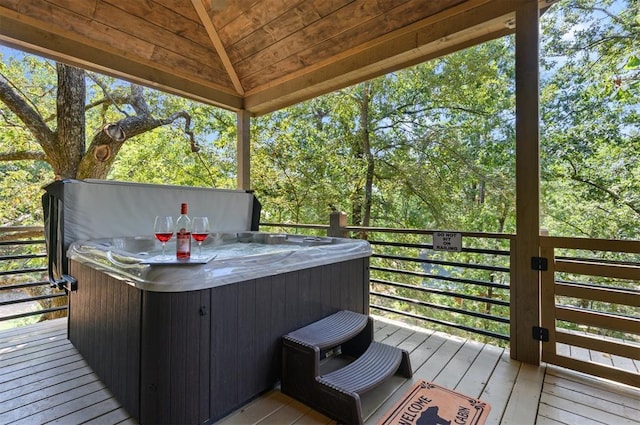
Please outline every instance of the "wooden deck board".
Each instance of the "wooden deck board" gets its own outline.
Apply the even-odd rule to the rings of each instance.
[[[10,399],[5,399],[2,405],[2,413],[0,413],[0,422],[4,421],[2,416],[15,409],[24,409],[23,411],[30,409],[47,399],[53,396],[59,396],[68,397],[68,392],[73,390],[78,387],[83,387],[86,385],[94,383],[98,381],[97,377],[91,373],[89,373],[72,380],[68,380],[57,384],[48,386],[44,383],[38,388],[45,391],[38,391],[34,384],[33,391],[25,392],[25,387],[19,387],[16,392],[22,393]],[[1,395],[5,398],[5,393]]]
[[[640,424],[640,388],[634,388],[618,384],[577,372],[571,371],[554,366],[548,366],[540,401],[538,423],[547,423],[548,419],[570,423],[593,423]]]
[[[435,384],[451,389],[455,389],[458,384],[469,370],[471,370],[471,366],[480,352],[483,344],[468,339],[441,370],[433,381]]]
[[[468,395],[475,398],[479,398],[486,386],[499,361],[504,350],[497,347],[485,344],[471,366],[458,383],[453,389],[458,392]]]
[[[560,396],[553,395],[547,392],[543,392],[540,399],[540,411],[544,411],[544,408],[561,410],[565,412],[572,412],[581,418],[575,423],[585,423],[591,420],[595,423],[614,424],[612,423],[620,424],[624,423],[631,424],[631,421],[620,421],[620,415],[606,410],[607,403],[598,402],[597,400],[591,405],[583,403],[578,403],[572,398],[573,392],[568,392]]]
[[[44,352],[55,352],[62,351],[67,347],[68,341],[66,341],[66,337],[58,337],[60,338],[50,339],[45,343],[38,345],[33,344],[29,346],[10,351],[6,351],[0,355],[0,367],[8,366],[13,363],[19,363],[23,360],[25,356],[40,355]]]
[[[241,409],[218,422],[218,424],[223,425],[238,423],[257,423],[262,419],[267,417],[273,414],[286,405],[293,401],[292,399],[278,391],[270,391],[269,393],[251,402]]]
[[[595,421],[578,414],[553,407],[545,404],[541,404],[539,411],[538,416],[555,421],[556,420],[551,418],[557,418],[557,422],[553,423],[571,424],[590,425],[603,425],[603,423]]]
[[[511,359],[508,351],[498,347],[380,319],[374,322],[376,340],[401,347],[410,353],[414,375],[412,379],[394,377],[362,397],[363,413],[367,425],[374,425],[416,381],[424,379],[487,402],[492,408],[485,424],[535,424],[542,425],[608,423],[640,425],[640,388],[631,387],[550,365],[533,366]],[[66,338],[66,319],[60,319],[0,332],[0,424],[77,424],[132,425],[136,423],[112,396]],[[335,425],[335,421],[284,395],[276,388],[222,419],[218,424],[230,425],[241,424],[290,424]],[[579,350],[579,355],[588,356],[598,361],[608,361],[602,354]],[[622,364],[611,357],[612,365]],[[635,366],[634,362],[626,362],[627,366]]]
[[[0,392],[0,400],[2,400],[2,406],[0,406],[0,412],[6,411],[8,406],[11,406],[12,400],[16,398],[25,397],[29,394],[38,392],[45,388],[53,388],[58,385],[69,383],[72,385],[75,383],[80,383],[84,382],[85,376],[89,375],[88,379],[97,379],[89,367],[85,365],[64,372],[58,371],[59,374],[31,382],[27,384],[13,387],[4,391]]]
[[[24,424],[25,425],[39,423],[43,423],[57,419],[102,401],[110,396],[104,390],[104,386],[100,381],[78,387],[64,393],[55,395],[13,411],[8,415],[4,416],[0,419],[2,423]]]
[[[119,407],[119,404],[113,399],[109,400],[118,406],[114,409],[105,414],[94,418],[85,422],[84,421],[84,425],[92,425],[115,424],[126,423],[130,418],[129,414],[123,409]],[[133,424],[136,422],[131,422],[129,423]]]
[[[491,409],[484,425],[496,425],[501,423],[503,415],[510,398],[513,387],[517,378],[521,363],[510,358],[509,353],[505,351],[500,357],[482,392],[478,398],[489,403]]]
[[[561,422],[548,418],[539,415],[537,420],[536,425],[566,425],[565,423]]]
[[[309,410],[307,414],[306,414],[297,421],[291,425],[336,425],[336,422],[330,419],[318,412],[314,410]]]
[[[501,424],[508,425],[520,425],[535,424],[539,400],[545,372],[545,368],[536,366],[529,364],[522,363],[520,368],[501,422]]]

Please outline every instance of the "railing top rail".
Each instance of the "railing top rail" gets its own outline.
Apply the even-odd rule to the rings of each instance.
[[[419,234],[431,235],[436,232],[445,231],[450,232],[459,233],[463,236],[470,237],[504,239],[514,239],[516,234],[500,233],[469,232],[452,230],[432,229],[423,229],[401,228],[370,227],[354,226],[346,226],[344,230],[355,231],[390,233]]]
[[[313,229],[328,229],[330,225],[314,224],[310,224],[288,223],[279,223],[261,222],[260,224],[261,226],[278,227],[304,228]]]
[[[24,232],[37,232],[39,231],[44,232],[44,227],[42,226],[0,226],[0,233]]]
[[[360,232],[396,233],[409,234],[418,234],[431,235],[435,232],[444,231],[449,231],[451,230],[403,228],[370,227],[358,226],[347,226],[342,229],[347,231]],[[463,236],[470,237],[484,238],[505,239],[513,240],[516,234],[502,233],[466,232],[462,231],[450,231],[452,232],[459,233]],[[313,224],[303,224],[260,222],[261,226],[283,227],[300,228],[323,229],[329,228],[329,225]]]
[[[32,239],[34,238],[42,238],[44,235],[44,227],[40,226],[0,226],[0,242],[2,245],[21,244],[28,244],[41,243],[38,241]]]
[[[601,251],[608,251],[634,253],[640,253],[640,240],[624,240],[602,239],[578,238],[570,237],[548,236],[540,236],[540,246],[545,247],[572,249],[577,249]]]

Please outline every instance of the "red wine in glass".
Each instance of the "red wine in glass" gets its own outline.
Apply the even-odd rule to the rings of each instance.
[[[208,217],[194,217],[192,221],[192,236],[194,240],[198,243],[199,252],[198,253],[198,258],[202,259],[202,243],[208,236],[210,231],[209,226]]]
[[[155,233],[155,237],[162,243],[166,243],[167,242],[172,238],[173,234],[174,233],[165,232],[167,233]]]
[[[208,236],[210,234],[206,233],[192,233],[192,235],[193,239],[200,243],[204,241]]]
[[[166,261],[170,258],[165,254],[165,248],[166,242],[172,238],[174,231],[173,218],[170,216],[156,216],[154,223],[154,233],[155,237],[159,240],[162,246],[162,256],[158,258],[162,261]]]

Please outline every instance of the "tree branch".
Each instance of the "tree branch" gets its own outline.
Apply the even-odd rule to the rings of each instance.
[[[46,161],[46,156],[44,152],[28,151],[18,151],[16,152],[0,153],[0,162],[14,161],[27,160],[39,160]]]
[[[21,88],[17,86],[5,75],[1,73],[0,72],[0,76],[5,79],[10,86],[27,102],[28,102],[38,115],[41,115],[41,113],[38,109],[37,105],[31,100],[30,96],[24,93],[24,92]]]
[[[622,26],[626,24],[626,22],[620,18],[617,14],[611,12],[605,8],[593,6],[594,7],[583,7],[578,4],[572,6],[574,9],[579,10],[586,14],[592,13],[594,11],[598,11],[604,14],[613,21],[618,24]]]
[[[119,100],[121,104],[122,103],[126,103],[128,97],[123,95],[116,92],[117,96],[116,97],[114,93],[110,93],[106,84],[101,81],[95,73],[87,72],[88,77],[93,81],[101,88],[105,98],[100,101],[96,102],[96,106],[99,104],[107,103],[107,99],[111,105],[115,106],[117,110],[127,117],[130,116],[119,105],[119,103],[115,100]]]
[[[32,134],[45,151],[53,147],[55,136],[54,132],[48,127],[38,111],[29,105],[26,100],[22,97],[9,85],[8,81],[4,77],[0,79],[0,100],[23,122],[25,126]]]
[[[191,151],[195,153],[199,152],[200,148],[191,129],[191,118],[189,114],[185,111],[179,111],[175,113],[164,119],[159,120],[163,124],[161,125],[166,125],[172,123],[178,119],[182,117],[185,121],[183,132],[189,137]]]
[[[181,118],[185,119],[184,131],[188,136],[192,152],[198,152],[199,148],[194,135],[191,129],[191,116],[185,111],[179,111],[165,118],[155,118],[149,115],[137,115],[129,116],[109,125],[117,127],[124,133],[124,137],[115,139],[110,137],[108,132],[102,131],[98,131],[94,136],[86,153],[79,164],[77,178],[105,178],[117,154],[125,141],[133,137],[161,126],[168,125]]]
[[[118,92],[110,94],[108,97],[101,98],[85,105],[85,112],[95,107],[102,105],[105,110],[111,105],[115,105],[117,109],[119,103],[127,103],[129,99],[129,95]],[[50,122],[56,120],[58,114],[54,113],[43,119],[46,122]]]
[[[150,115],[149,107],[144,96],[144,91],[142,87],[138,85],[132,84],[130,86],[130,95],[131,99],[130,102],[132,106],[138,115]]]
[[[587,179],[583,178],[576,174],[571,175],[572,180],[580,182],[592,187],[600,191],[605,193],[618,202],[626,206],[640,216],[640,207],[636,206],[632,203],[623,199],[621,195],[606,187],[605,187]]]

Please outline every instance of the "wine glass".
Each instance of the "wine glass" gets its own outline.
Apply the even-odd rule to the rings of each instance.
[[[202,243],[208,236],[210,231],[208,217],[194,217],[192,221],[192,236],[195,241],[197,241],[198,245],[199,252],[197,258],[202,259],[202,251],[201,247]]]
[[[166,261],[170,259],[165,253],[165,248],[166,242],[170,240],[173,236],[174,230],[173,218],[170,216],[156,216],[154,224],[154,233],[155,237],[159,240],[162,246],[162,256],[157,259],[162,261]]]

